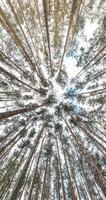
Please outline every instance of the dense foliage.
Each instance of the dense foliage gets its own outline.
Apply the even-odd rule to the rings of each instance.
[[[0,3],[0,68],[0,199],[3,200],[88,200],[105,200],[106,196],[106,97],[106,20],[105,11],[106,5],[104,0],[7,0],[1,0]]]

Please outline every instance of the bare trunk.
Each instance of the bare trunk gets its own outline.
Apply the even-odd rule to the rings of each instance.
[[[57,138],[56,136],[56,142],[57,152],[59,163],[59,169],[61,178],[62,188],[63,196],[64,200],[66,200],[66,194],[64,185],[62,171],[60,157],[59,148]]]
[[[30,153],[25,165],[18,180],[16,185],[14,189],[10,198],[10,200],[12,200],[16,199],[21,188],[23,184],[27,170],[28,167],[30,163],[34,153],[36,152],[36,149],[38,145],[40,139],[44,129],[44,126],[43,126],[37,137],[32,150]]]
[[[0,114],[0,121],[1,121],[9,117],[16,116],[14,115],[22,114],[26,112],[32,111],[43,106],[44,105],[46,105],[42,103],[41,105],[33,104],[34,105],[29,105],[23,108],[17,110],[9,111],[1,113]]]
[[[63,118],[69,129],[72,135],[73,136],[79,150],[81,154],[84,158],[86,162],[87,163],[88,163],[90,169],[93,174],[95,179],[97,183],[101,189],[104,195],[106,196],[106,182],[100,171],[95,163],[88,152],[87,151],[83,146],[80,141],[74,134],[70,127],[64,118]]]
[[[38,158],[35,169],[34,170],[33,178],[32,181],[29,193],[27,200],[30,200],[31,199],[32,189],[33,191],[34,182],[36,178],[38,166],[41,154],[43,144],[45,137],[44,137],[42,141],[42,142],[39,153]]]

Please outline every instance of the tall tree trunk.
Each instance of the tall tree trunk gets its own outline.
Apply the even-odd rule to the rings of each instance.
[[[33,190],[34,184],[34,182],[36,178],[38,166],[40,158],[43,145],[43,144],[45,137],[44,137],[42,141],[41,146],[40,148],[38,157],[35,169],[34,170],[33,178],[31,184],[30,188],[29,191],[30,189],[29,194],[27,200],[30,200],[31,199],[31,195]]]
[[[40,90],[38,89],[33,88],[33,87],[26,83],[22,81],[14,75],[9,72],[3,68],[1,67],[0,66],[0,71],[4,74],[11,78],[12,80],[16,80],[18,82],[22,84],[26,87],[29,88],[34,91],[40,93]]]
[[[86,64],[83,68],[75,77],[76,78],[73,78],[71,82],[70,83],[70,84],[74,82],[72,81],[75,81],[78,77],[79,79],[80,74],[84,71],[82,70],[86,70],[86,68],[88,68],[91,63],[92,62],[97,58],[98,58],[99,55],[105,50],[106,46],[105,44],[100,50],[101,51],[97,52],[97,54]]]
[[[0,113],[0,121],[1,121],[9,117],[16,116],[14,115],[22,114],[26,112],[32,111],[45,105],[45,103],[43,103],[40,105],[34,104],[26,106],[26,107],[16,110],[10,111],[8,111]]]
[[[39,143],[39,141],[43,132],[44,128],[44,124],[36,139],[33,147],[31,151],[25,164],[23,168],[19,178],[13,191],[11,195],[10,200],[12,200],[16,199],[21,188],[23,184],[27,170],[28,167],[30,163],[34,153],[36,152],[36,149]]]
[[[59,148],[58,144],[57,137],[55,137],[56,139],[56,144],[57,152],[59,163],[59,169],[61,178],[62,188],[63,196],[64,200],[66,200],[66,194],[64,184],[62,172],[61,164],[60,157]]]
[[[59,165],[58,157],[55,158],[56,162],[56,192],[57,200],[61,200],[60,189],[60,178]]]
[[[77,11],[78,11],[80,7],[83,0],[77,1],[78,0],[73,0],[72,4],[71,13],[70,15],[68,28],[66,37],[64,47],[63,52],[60,63],[58,75],[60,73],[63,61],[67,46],[69,38],[70,31],[72,27],[73,21]]]
[[[44,15],[46,30],[47,37],[48,47],[49,53],[50,67],[52,73],[52,69],[51,56],[51,52],[50,41],[49,30],[48,21],[48,17],[47,4],[47,0],[42,0],[43,2],[43,7]]]
[[[44,173],[43,181],[41,193],[41,196],[40,200],[44,200],[44,190],[46,182],[47,174],[48,165],[49,159],[47,157],[46,161]]]
[[[69,181],[70,191],[72,196],[72,200],[77,200],[77,198],[74,186],[72,179],[72,177],[69,170],[67,160],[66,153],[63,146],[63,140],[62,142],[62,148],[64,156],[65,164],[66,166],[69,179]]]
[[[22,136],[22,134],[26,129],[27,126],[30,124],[30,122],[32,122],[34,118],[31,118],[30,120],[28,120],[28,122],[25,124],[24,128],[21,129],[15,136],[15,137],[12,138],[5,146],[1,147],[1,149],[0,149],[0,155],[11,143],[13,143],[12,145],[13,146],[14,144],[16,144],[17,141],[19,141]],[[7,151],[11,149],[11,145],[8,150],[7,150],[2,154],[1,158],[7,153]],[[17,138],[19,136],[19,138]],[[14,140],[17,139],[17,140]],[[15,141],[15,142],[14,142]],[[13,142],[14,142],[14,143]]]
[[[24,153],[24,154],[21,158],[18,165],[17,166],[14,172],[10,178],[10,180],[6,182],[4,182],[4,184],[1,189],[0,197],[1,197],[5,196],[6,192],[6,190],[7,192],[9,188],[18,170],[20,166],[21,165],[24,158],[25,152]],[[6,183],[6,184],[5,185],[5,183]],[[3,199],[3,198],[2,197],[2,199]]]
[[[106,182],[100,171],[95,163],[88,152],[87,151],[83,146],[81,143],[81,141],[76,137],[68,124],[64,118],[63,118],[72,135],[74,139],[81,154],[84,158],[85,160],[88,164],[91,171],[94,176],[95,179],[97,183],[101,189],[104,195],[106,196]]]
[[[4,184],[6,178],[7,178],[9,172],[11,171],[12,165],[14,165],[17,160],[19,157],[24,148],[25,147],[21,148],[21,149],[15,159],[12,161],[7,170],[3,177],[0,181],[0,185],[1,185],[3,181]]]

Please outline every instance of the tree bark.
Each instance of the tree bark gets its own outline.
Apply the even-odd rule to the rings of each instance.
[[[34,104],[26,106],[26,107],[16,110],[4,112],[0,113],[0,121],[1,121],[9,117],[11,117],[19,114],[23,114],[23,113],[32,111],[43,106],[44,105],[46,104],[44,103],[43,103],[40,105]]]
[[[25,165],[24,166],[22,170],[21,174],[16,184],[15,189],[14,189],[10,198],[10,200],[18,199],[17,198],[18,194],[23,184],[27,170],[33,156],[33,155],[36,151],[37,145],[38,147],[39,141],[40,139],[44,129],[44,124],[36,139],[33,147],[31,152],[30,153]]]
[[[33,189],[34,183],[37,173],[38,166],[40,158],[43,145],[43,144],[45,137],[44,137],[42,141],[41,146],[40,148],[38,157],[35,169],[34,170],[33,178],[31,184],[29,194],[27,200],[30,200],[31,198],[32,191]]]

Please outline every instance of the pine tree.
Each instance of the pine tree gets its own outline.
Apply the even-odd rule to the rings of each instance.
[[[104,200],[106,197],[106,118],[106,71],[105,65],[106,53],[106,28],[105,1],[83,0],[31,0],[27,1],[23,0],[1,0],[0,5],[0,70],[0,200],[7,200],[87,200]]]

